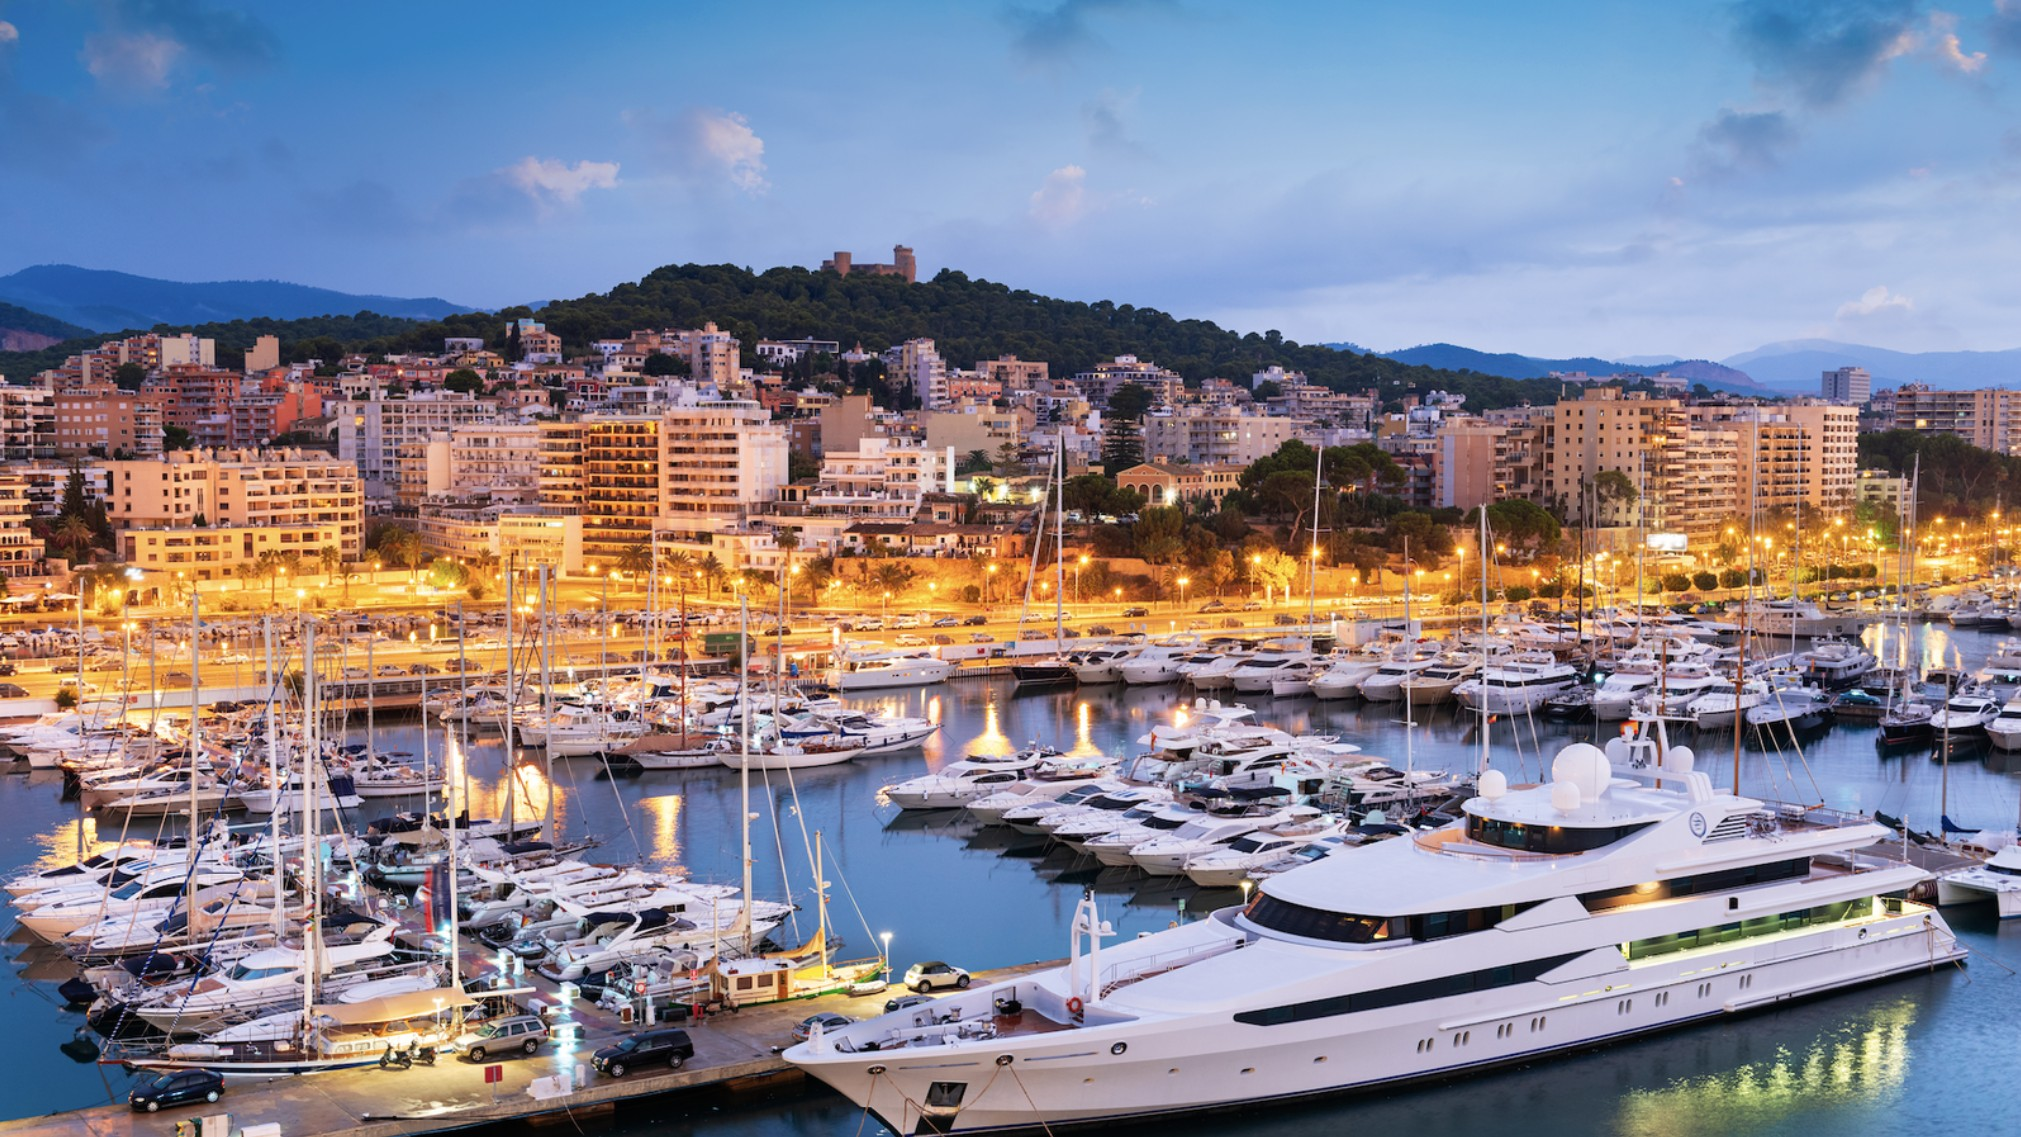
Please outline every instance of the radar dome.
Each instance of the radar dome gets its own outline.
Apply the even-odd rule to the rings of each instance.
[[[1507,777],[1501,770],[1491,769],[1480,775],[1478,785],[1479,795],[1490,801],[1498,800],[1507,793],[1508,786]]]
[[[1605,791],[1611,779],[1612,767],[1606,755],[1598,747],[1585,743],[1575,743],[1562,749],[1552,763],[1552,781],[1559,783],[1571,783],[1577,786],[1581,799],[1587,802],[1597,801]],[[1554,805],[1556,791],[1554,786]]]
[[[1665,771],[1678,774],[1690,773],[1695,767],[1695,754],[1688,746],[1678,745],[1670,748],[1666,751],[1662,765]]]
[[[1576,783],[1568,781],[1556,781],[1551,785],[1550,798],[1552,807],[1560,813],[1569,814],[1576,812],[1581,804],[1581,789]]]

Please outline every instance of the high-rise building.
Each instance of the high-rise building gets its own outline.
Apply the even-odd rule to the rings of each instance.
[[[489,421],[499,414],[499,402],[446,391],[419,392],[400,398],[369,398],[340,401],[332,404],[337,429],[338,457],[355,463],[369,498],[394,500],[403,505],[417,505],[427,494],[427,448],[434,435],[447,433],[459,426]]]
[[[1967,390],[1934,390],[1924,384],[1906,384],[1896,389],[1877,393],[1873,399],[1877,429],[1907,430],[1925,434],[1950,434],[1963,438],[1976,446],[2011,455],[2021,455],[2021,390],[1989,389]]]
[[[1858,406],[1867,403],[1871,395],[1871,376],[1865,368],[1850,366],[1821,373],[1821,397],[1827,401]]]
[[[914,391],[921,405],[928,409],[936,409],[948,403],[948,382],[946,364],[937,352],[934,340],[921,338],[909,340],[886,351],[883,355],[888,377],[897,385],[908,387]]]
[[[326,528],[341,554],[355,561],[364,549],[363,492],[355,465],[314,451],[220,451],[176,451],[159,458],[109,462],[105,502],[108,518],[116,529],[145,529],[167,534],[233,527],[298,529],[322,534]],[[159,551],[194,545],[160,544]],[[162,567],[139,562],[143,568]]]

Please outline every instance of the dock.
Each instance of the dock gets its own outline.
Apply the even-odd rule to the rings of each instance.
[[[899,988],[865,997],[832,996],[756,1006],[681,1025],[695,1044],[695,1057],[678,1070],[648,1069],[609,1079],[588,1070],[589,1055],[639,1027],[583,999],[564,1004],[556,985],[527,972],[525,985],[539,987],[556,1037],[533,1056],[498,1057],[481,1066],[444,1052],[433,1067],[417,1065],[407,1070],[374,1067],[268,1080],[233,1079],[218,1104],[173,1107],[154,1114],[133,1111],[123,1102],[0,1123],[0,1137],[174,1137],[177,1121],[228,1113],[233,1130],[249,1124],[277,1123],[283,1136],[342,1133],[349,1137],[415,1137],[499,1124],[567,1122],[610,1110],[618,1104],[707,1089],[744,1091],[791,1083],[804,1076],[780,1057],[797,1023],[815,1013],[832,1012],[860,1019],[882,1012],[885,1000],[907,992]],[[537,1099],[528,1092],[535,1080],[580,1072],[573,1092]],[[1062,960],[976,973],[976,983],[988,983],[1059,965]],[[495,1068],[501,1081],[486,1084],[486,1067]]]

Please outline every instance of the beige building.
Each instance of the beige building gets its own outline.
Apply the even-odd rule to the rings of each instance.
[[[43,558],[43,543],[34,536],[27,525],[30,512],[27,482],[18,475],[0,474],[0,575],[9,578],[39,574],[39,566]]]
[[[1298,437],[1304,422],[1289,418],[1249,414],[1209,404],[1178,407],[1145,416],[1142,422],[1143,453],[1153,461],[1183,462],[1196,465],[1215,464],[1249,465],[1279,449],[1285,442]]]
[[[162,458],[107,462],[106,511],[115,529],[142,529],[167,533],[234,527],[278,527],[300,530],[329,528],[346,560],[359,560],[364,548],[364,507],[362,486],[354,465],[314,451],[177,451]]]
[[[1689,408],[1694,424],[1731,433],[1737,450],[1735,495],[1730,515],[1742,515],[1752,508],[1768,511],[1794,509],[1799,503],[1810,508],[1842,509],[1854,502],[1857,474],[1858,408],[1813,399],[1774,404],[1699,404]]]
[[[1950,434],[1963,438],[1975,446],[2011,455],[2021,455],[2021,390],[1990,389],[1968,390],[1934,390],[1923,384],[1909,384],[1873,395],[1872,405],[1880,429],[1908,430],[1923,434]]]
[[[163,453],[163,415],[161,405],[153,399],[108,385],[94,385],[59,391],[54,394],[54,450],[57,457],[132,455],[146,457]]]
[[[1197,465],[1158,463],[1137,464],[1116,476],[1118,488],[1136,490],[1149,506],[1164,506],[1185,503],[1208,502],[1218,504],[1226,494],[1238,488],[1244,467],[1231,465]]]
[[[330,548],[351,559],[338,526],[334,524],[228,526],[201,528],[134,528],[117,533],[120,559],[151,573],[186,575],[193,580],[203,581],[228,579],[241,564],[257,563],[262,553],[297,556],[304,567],[318,563],[323,549]]]
[[[456,502],[429,502],[418,509],[415,528],[426,549],[438,555],[462,558],[496,557],[502,562],[555,567],[568,576],[583,571],[582,518],[572,513],[554,512],[539,506],[474,505]]]
[[[1884,469],[1864,469],[1857,472],[1855,483],[1855,502],[1862,504],[1872,504],[1880,508],[1885,514],[1904,515],[1909,501],[1908,479]]]
[[[427,449],[426,493],[430,496],[446,495],[457,498],[483,496],[495,504],[518,502],[530,503],[540,500],[541,450],[542,431],[539,423],[498,420],[461,426],[431,437]]]
[[[437,434],[448,434],[462,426],[491,421],[500,414],[499,402],[446,391],[427,391],[399,398],[370,398],[340,401],[331,405],[338,437],[338,457],[355,463],[367,495],[375,499],[391,499],[403,505],[416,506],[428,494],[428,446]]]
[[[983,403],[968,406],[922,413],[926,445],[938,449],[951,449],[960,458],[979,450],[994,459],[1000,446],[1007,441],[1015,445],[1021,442],[1020,419],[1015,409],[999,409]],[[824,433],[823,446],[830,445]]]
[[[539,468],[538,480],[539,502],[550,510],[565,513],[580,513],[582,499],[583,459],[583,425],[576,421],[543,421],[538,424],[539,434],[538,450]]]
[[[1441,428],[1432,451],[1434,483],[1432,504],[1437,507],[1470,510],[1510,496],[1508,487],[1499,480],[1506,466],[1500,461],[1508,431],[1506,427],[1473,420],[1448,420]]]

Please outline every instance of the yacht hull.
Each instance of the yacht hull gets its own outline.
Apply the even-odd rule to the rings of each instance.
[[[1703,974],[1690,961],[1637,977],[1631,995],[1592,988],[1561,998],[1563,985],[1529,982],[1498,990],[1492,1000],[1439,999],[1405,1007],[1264,1027],[1229,1025],[1226,1013],[1075,1028],[953,1045],[851,1053],[795,1045],[785,1057],[900,1132],[976,1133],[1049,1132],[1362,1091],[1483,1071],[1763,1009],[1930,969],[1963,957],[1947,927],[1902,916],[1860,938],[1849,928],[1829,948],[1793,953],[1736,951]],[[976,991],[990,998],[1020,995],[1034,977]],[[920,1102],[948,1102],[958,1084],[960,1106],[921,1109]],[[989,1076],[1002,1069],[1016,1069],[1016,1079]]]

